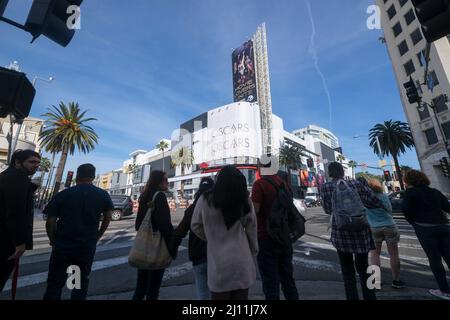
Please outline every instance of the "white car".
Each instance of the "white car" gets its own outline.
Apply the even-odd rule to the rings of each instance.
[[[307,209],[305,201],[302,199],[295,199],[294,197],[294,204],[299,212],[303,215],[306,213]]]

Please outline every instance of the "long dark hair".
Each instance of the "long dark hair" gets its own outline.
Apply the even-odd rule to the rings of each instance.
[[[144,190],[139,199],[139,202],[143,201],[147,202],[150,200],[149,197],[152,192],[157,191],[161,183],[164,182],[164,178],[166,174],[165,172],[159,170],[155,170],[151,172],[150,177],[145,186]]]
[[[243,216],[249,213],[251,209],[249,202],[249,194],[245,177],[238,169],[230,165],[231,166],[226,166],[218,173],[214,188],[204,194],[210,206],[212,205],[216,208],[222,211],[226,226],[229,229]]]

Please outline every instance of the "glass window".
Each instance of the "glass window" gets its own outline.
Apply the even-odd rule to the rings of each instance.
[[[417,56],[420,66],[424,67],[422,66],[424,66],[424,62],[423,64],[422,59],[425,59],[425,52],[423,49],[423,51],[417,54]],[[421,57],[423,54],[423,58]]]
[[[445,136],[447,140],[450,140],[450,122],[445,122],[447,123],[443,123],[442,126]]]
[[[424,107],[423,111],[420,111],[419,107],[418,110],[420,120],[424,120],[430,117],[430,114],[428,106],[424,106]]]
[[[387,12],[388,14],[389,19],[391,20],[396,14],[397,13],[395,8],[394,3],[388,10]]]
[[[398,47],[400,55],[402,56],[408,52],[408,47],[406,41],[402,41]]]
[[[405,65],[404,63],[404,67],[406,75],[409,76],[413,73],[415,72],[415,68],[414,64],[412,60],[409,60]]]
[[[401,8],[402,7],[409,1],[407,0],[401,0],[399,1],[400,3]]]
[[[438,140],[435,129],[433,128],[426,130],[423,132],[425,133],[428,144],[431,145],[435,144],[439,141]]]
[[[134,171],[133,180],[133,184],[142,183],[143,175],[143,167],[142,165],[140,166],[136,166],[135,170]]]
[[[429,77],[432,79],[434,86],[439,85],[439,81],[436,74],[434,70],[429,72]]]
[[[410,10],[406,13],[404,17],[407,25],[409,26],[415,19],[415,15],[413,9]]]
[[[420,42],[423,38],[421,32],[419,28],[418,28],[411,34],[411,38],[414,45],[415,45]]]
[[[439,113],[448,110],[448,107],[445,101],[445,97],[442,95],[440,95],[440,96],[434,99],[433,98],[433,103],[436,107],[436,112]]]
[[[402,28],[400,22],[398,22],[395,26],[394,24],[393,31],[395,37],[396,37],[402,32]]]

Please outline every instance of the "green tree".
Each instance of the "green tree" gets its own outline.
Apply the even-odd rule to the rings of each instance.
[[[157,149],[163,153],[163,171],[165,171],[165,163],[164,158],[165,150],[169,148],[169,145],[167,141],[161,140],[156,146]]]
[[[405,153],[407,148],[410,149],[414,146],[414,140],[409,125],[406,123],[398,121],[389,120],[384,122],[383,124],[377,124],[369,131],[370,145],[378,156],[383,157],[388,155],[392,156],[397,173],[398,172],[401,189],[404,189],[404,186],[398,158],[401,154]],[[380,143],[380,150],[378,150],[377,143],[377,136]]]
[[[375,179],[380,181],[382,184],[384,181],[384,177],[380,175],[375,175],[370,173],[366,171],[364,172],[360,172],[356,173],[355,178],[357,179],[361,177],[367,180],[371,179]]]
[[[343,161],[346,160],[345,156],[341,155],[343,154],[338,154],[338,157],[337,155],[336,160],[342,164]]]
[[[188,147],[186,146],[180,146],[172,155],[172,165],[175,167],[180,167],[181,169],[181,174],[183,177],[185,173],[185,169],[190,167],[193,165],[194,159],[193,151]],[[182,180],[180,189],[181,197],[184,198],[184,180]]]
[[[46,157],[42,157],[41,160],[39,170],[41,173],[39,180],[42,187],[45,175],[45,174],[49,172],[51,167],[51,163],[49,159]]]
[[[288,172],[289,178],[290,180],[291,178],[291,171],[293,170],[297,170],[301,169],[302,165],[302,161],[301,156],[302,156],[306,155],[303,153],[304,148],[303,148],[298,147],[285,144],[281,146],[279,153],[279,160],[280,164],[286,168]]]
[[[40,137],[42,145],[44,146],[46,151],[54,153],[61,153],[61,157],[56,170],[53,196],[59,191],[61,184],[63,174],[68,155],[74,155],[75,149],[85,154],[91,152],[95,147],[98,142],[98,136],[92,127],[85,124],[98,119],[92,118],[85,118],[86,111],[82,111],[77,103],[71,102],[66,106],[62,101],[58,107],[53,106],[49,108],[47,113],[43,115],[46,119],[47,126],[41,133]]]
[[[355,170],[357,166],[357,162],[353,160],[350,160],[348,163],[349,167],[351,167],[352,168],[353,178],[357,177],[355,175]]]

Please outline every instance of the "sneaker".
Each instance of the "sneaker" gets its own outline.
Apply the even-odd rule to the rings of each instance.
[[[448,300],[450,300],[450,293],[445,293],[438,289],[430,289],[429,292],[432,295],[437,297],[441,299]]]
[[[401,280],[397,281],[395,279],[392,283],[392,287],[396,289],[401,289],[405,287],[405,285]]]

